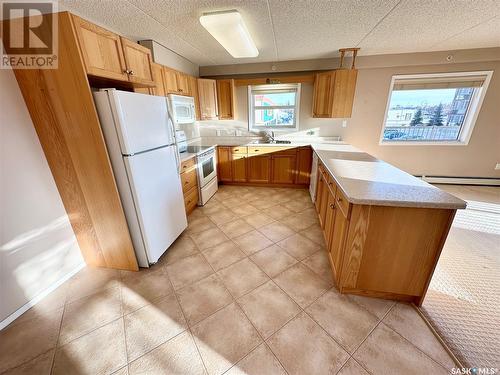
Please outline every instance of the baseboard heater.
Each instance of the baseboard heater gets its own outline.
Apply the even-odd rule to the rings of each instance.
[[[474,177],[462,177],[440,176],[429,176],[424,175],[420,176],[416,176],[429,183],[436,184],[442,184],[465,185],[475,185],[496,186],[500,186],[500,178]]]

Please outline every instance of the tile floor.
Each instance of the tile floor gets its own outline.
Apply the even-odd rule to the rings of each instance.
[[[451,358],[411,306],[363,297],[340,295],[333,286],[321,232],[307,190],[220,186],[219,192],[205,207],[196,209],[189,218],[189,227],[155,266],[140,273],[86,268],[0,333],[0,374],[6,374],[270,374],[446,374],[454,365]]]

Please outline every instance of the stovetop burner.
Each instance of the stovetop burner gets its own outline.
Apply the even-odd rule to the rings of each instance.
[[[189,153],[199,153],[209,149],[213,147],[214,146],[187,146],[187,150],[185,150]]]

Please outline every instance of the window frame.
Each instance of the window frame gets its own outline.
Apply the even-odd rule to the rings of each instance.
[[[254,85],[248,85],[248,127],[249,131],[273,131],[277,132],[284,131],[299,131],[300,100],[301,88],[301,83],[294,83],[292,84],[276,84]],[[271,127],[259,126],[254,126],[254,121],[255,109],[281,109],[284,108],[293,108],[295,112],[293,126],[275,126]],[[252,92],[262,90],[262,91],[273,90],[282,90],[293,89],[296,91],[295,100],[295,105],[291,106],[261,106],[255,107]]]
[[[448,145],[453,146],[466,146],[469,142],[486,93],[494,71],[469,71],[467,72],[454,72],[432,73],[415,74],[393,75],[390,84],[385,113],[383,119],[379,141],[379,146],[416,146],[420,145],[427,146],[431,145],[438,146]],[[384,140],[384,133],[388,114],[390,107],[392,94],[394,86],[397,80],[405,79],[432,78],[447,78],[469,76],[474,76],[476,75],[485,75],[486,77],[483,84],[479,90],[474,90],[474,93],[470,101],[466,116],[460,130],[457,140],[427,140],[419,141],[413,140],[401,141],[396,141]]]

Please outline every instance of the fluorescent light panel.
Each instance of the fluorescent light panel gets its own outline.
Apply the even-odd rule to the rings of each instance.
[[[200,22],[205,29],[235,58],[242,58],[257,57],[259,52],[246,27],[240,13],[235,10],[230,11],[204,14],[200,18]]]

